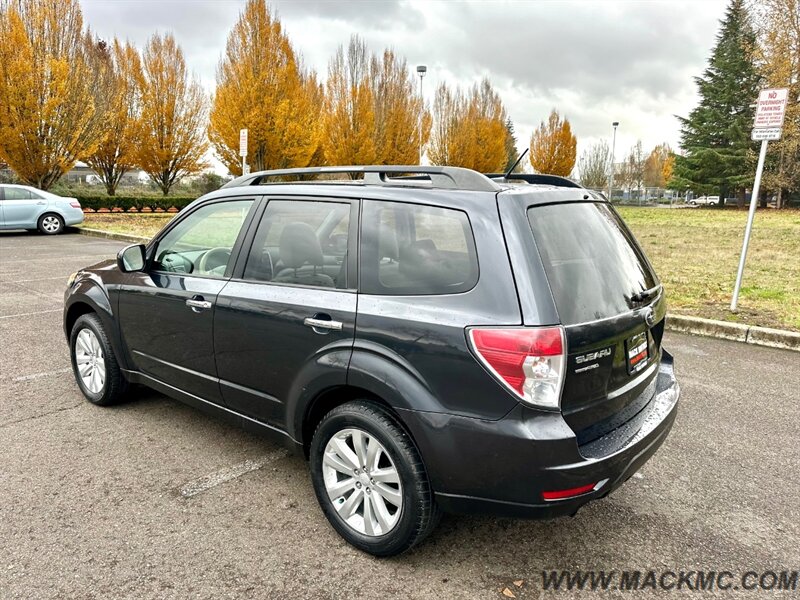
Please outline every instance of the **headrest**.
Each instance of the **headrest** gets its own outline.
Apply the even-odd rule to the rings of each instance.
[[[381,224],[379,228],[378,239],[379,260],[385,258],[396,260],[399,258],[398,242],[395,229],[385,224]]]
[[[295,222],[286,225],[281,234],[279,245],[280,259],[284,267],[291,268],[298,268],[306,264],[320,266],[324,264],[324,260],[320,243],[315,231],[310,225],[300,222]]]
[[[400,252],[399,261],[399,269],[401,273],[404,273],[414,278],[427,278],[436,275],[441,258],[440,254],[433,240],[427,239],[423,239],[402,247]]]

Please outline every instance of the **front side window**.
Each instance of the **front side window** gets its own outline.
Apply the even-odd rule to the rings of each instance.
[[[231,258],[232,250],[245,219],[253,204],[252,199],[211,204],[195,210],[169,231],[159,243],[153,268],[160,271],[215,277],[223,277]]]
[[[5,196],[5,200],[27,200],[34,199],[34,195],[28,190],[21,188],[8,187],[4,188]]]
[[[346,288],[346,275],[348,236],[351,204],[347,203],[289,200],[271,200],[267,206],[255,236],[244,272],[244,279],[256,281],[330,288]]]
[[[363,215],[361,263],[362,267],[361,292],[382,295],[426,295],[459,293],[471,289],[478,281],[478,263],[473,236],[467,214],[458,210],[397,202],[365,201]]]

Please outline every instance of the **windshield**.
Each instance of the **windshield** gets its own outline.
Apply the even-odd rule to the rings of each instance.
[[[632,296],[659,285],[657,279],[630,232],[616,213],[605,203],[585,203],[572,202],[528,208],[528,217],[545,269],[562,323],[569,325],[613,317],[632,309]]]

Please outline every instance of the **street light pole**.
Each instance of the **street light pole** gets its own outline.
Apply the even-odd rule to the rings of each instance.
[[[619,122],[615,121],[616,122],[612,122],[613,131],[612,140],[612,149],[610,169],[609,177],[608,192],[608,199],[610,203],[612,197],[612,193],[614,180],[615,150],[615,144],[617,127],[619,126]]]
[[[416,70],[420,80],[419,92],[420,100],[420,106],[418,118],[418,131],[419,153],[419,163],[421,166],[423,157],[422,136],[422,119],[424,108],[424,99],[422,89],[423,79],[427,71],[427,67],[424,65],[418,65]]]

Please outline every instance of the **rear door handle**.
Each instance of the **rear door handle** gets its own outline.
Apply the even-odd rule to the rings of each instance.
[[[329,320],[309,317],[304,319],[303,324],[314,329],[324,329],[328,330],[341,331],[343,327],[343,323],[338,321]]]
[[[46,205],[46,202],[40,201],[41,202],[37,202],[37,205]]]
[[[204,300],[201,296],[196,296],[185,301],[185,304],[189,307],[195,312],[200,312],[204,310],[212,308],[212,302]]]

